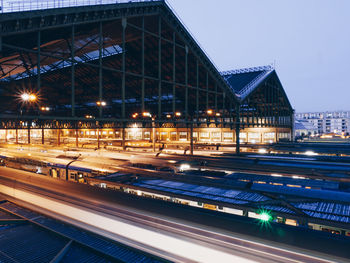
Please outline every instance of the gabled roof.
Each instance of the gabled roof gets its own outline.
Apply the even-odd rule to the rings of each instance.
[[[272,66],[262,66],[260,67],[256,67],[240,69],[222,72],[220,73],[226,81],[228,83],[232,90],[241,101],[246,97],[263,81],[275,70]]]

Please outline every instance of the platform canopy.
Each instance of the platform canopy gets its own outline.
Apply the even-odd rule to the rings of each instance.
[[[47,3],[47,9],[34,6],[36,10],[22,11],[28,9],[24,3],[18,7],[19,12],[4,12],[0,18],[0,119],[11,120],[47,120],[52,123],[52,119],[57,120],[82,121],[92,123],[96,121],[116,123],[124,123],[132,121],[149,122],[154,121],[162,125],[166,122],[201,125],[212,121],[219,125],[234,125],[238,123],[240,110],[263,114],[272,119],[277,107],[290,107],[284,113],[286,118],[291,118],[291,107],[275,72],[264,73],[264,86],[277,85],[276,92],[268,93],[269,88],[263,88],[257,84],[255,88],[247,87],[243,81],[234,81],[238,74],[221,75],[215,66],[165,1],[119,1],[113,4],[86,5],[69,7],[48,5],[54,1],[41,1]],[[259,72],[246,74],[261,76]],[[276,98],[267,97],[274,94]],[[274,76],[267,81],[269,75]]]

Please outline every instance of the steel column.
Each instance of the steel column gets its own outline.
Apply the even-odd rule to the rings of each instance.
[[[100,130],[98,127],[97,132],[97,148],[100,149]]]
[[[141,59],[142,73],[142,89],[141,94],[142,112],[146,111],[145,110],[145,62],[144,58],[145,46],[145,40],[144,42],[145,34],[144,19],[144,15],[142,18],[142,55]]]
[[[16,126],[15,134],[16,132],[16,144],[18,144],[18,129]],[[16,125],[17,126],[17,123]]]
[[[218,107],[217,102],[218,102],[217,97],[217,84],[215,84],[215,110],[216,114],[218,111]]]
[[[222,119],[222,122],[224,122],[224,119],[226,115],[225,113],[227,112],[225,108],[226,106],[225,102],[226,98],[226,94],[224,91],[222,95],[223,95],[222,113],[222,117],[221,115]]]
[[[173,114],[175,117],[176,105],[176,98],[175,100],[176,92],[176,64],[175,66],[176,60],[176,35],[174,31],[173,33],[173,91],[172,106]]]
[[[236,130],[236,154],[239,155],[240,153],[240,107],[238,106],[236,106],[236,128],[235,126]]]
[[[206,72],[206,112],[209,108],[209,83],[208,76],[208,72]]]
[[[44,129],[43,127],[41,131],[42,135],[42,144],[44,144],[45,140],[44,133]]]
[[[31,134],[30,129],[30,125],[28,120],[27,134],[27,141],[29,145],[31,143],[30,132]]]
[[[156,150],[156,131],[155,126],[154,119],[152,119],[152,140],[153,152],[157,151]]]
[[[124,16],[124,18],[122,18],[122,115],[122,119],[125,119],[125,82],[126,74],[125,69],[126,65],[125,50],[125,32],[127,24],[127,20]]]
[[[41,47],[41,32],[39,29],[37,36],[37,51],[38,49],[37,58],[37,91],[40,91],[41,87],[41,60],[40,62],[41,56],[40,57]]]
[[[78,129],[75,129],[76,137],[76,147],[78,147],[78,137],[79,139]]]
[[[193,134],[193,120],[190,124],[190,155],[193,155],[194,149]]]
[[[125,137],[125,123],[123,123],[122,132],[122,150],[126,150],[126,146],[125,141],[126,137],[125,139],[126,135]]]
[[[57,145],[60,146],[60,129],[57,129]]]
[[[102,56],[103,48],[103,25],[101,20],[99,23],[99,102],[101,103],[99,106],[99,116],[102,117],[103,111],[102,103],[103,99],[103,75],[102,62],[103,54]]]
[[[161,43],[162,45],[161,36],[161,30],[162,26],[161,21],[161,16],[159,16],[158,23],[159,36],[158,37],[158,119],[162,118],[161,117],[161,105],[162,87],[162,80],[161,69],[162,63],[161,58],[162,60],[161,51],[162,53]]]
[[[196,61],[196,113],[197,123],[199,120],[199,64],[197,59]]]
[[[76,26],[72,25],[71,40],[71,111],[72,117],[75,117],[75,66],[74,62],[75,52],[75,27]]]
[[[186,52],[185,55],[185,116],[187,120],[189,116],[188,109],[188,48],[186,45],[185,52]]]

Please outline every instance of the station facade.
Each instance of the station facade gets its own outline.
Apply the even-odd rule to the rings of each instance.
[[[0,63],[0,135],[3,141],[21,143],[42,143],[63,144],[73,139],[78,146],[88,141],[111,139],[119,140],[124,148],[128,140],[140,140],[164,143],[171,142],[187,142],[193,150],[194,143],[269,143],[291,139],[293,126],[293,110],[275,70],[270,66],[250,68],[223,72],[219,72],[182,23],[164,1],[131,2],[125,3],[28,11],[15,16],[11,13],[4,13],[1,20]]]

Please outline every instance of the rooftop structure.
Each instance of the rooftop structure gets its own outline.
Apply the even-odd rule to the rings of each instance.
[[[176,131],[175,140],[193,141],[196,133],[199,141],[201,133],[204,140],[225,142],[240,136],[240,130],[247,129],[242,132],[242,140],[248,142],[268,142],[291,137],[293,110],[274,69],[269,66],[220,73],[204,51],[165,1],[85,1],[58,1],[4,1],[1,18],[0,65],[0,128],[11,129],[58,129],[58,134],[62,128],[74,130],[89,129],[99,130],[109,128],[114,135],[117,130],[124,142],[130,128],[137,127],[148,133],[154,132],[146,129],[155,128],[160,141],[173,140],[170,133]],[[203,128],[220,128],[213,135]],[[160,137],[162,132],[169,133],[164,140]],[[190,136],[183,137],[182,133],[187,132]],[[186,130],[194,128],[193,134]],[[31,136],[28,131],[28,143]]]

